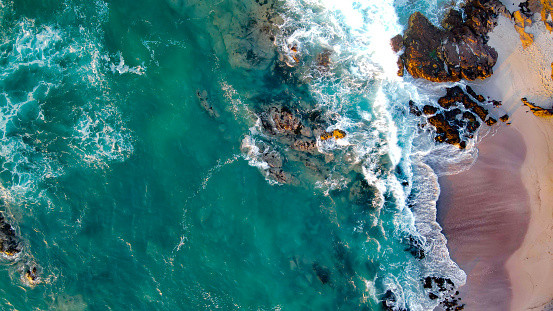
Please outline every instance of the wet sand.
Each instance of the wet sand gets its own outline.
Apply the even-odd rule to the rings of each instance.
[[[522,181],[521,168],[526,155],[525,145],[519,132],[513,128],[501,128],[497,135],[485,137],[479,148],[479,156],[475,164],[468,170],[459,174],[439,178],[441,192],[438,204],[438,220],[444,229],[452,259],[467,273],[467,284],[459,289],[461,300],[466,305],[465,310],[493,310],[504,311],[509,309],[512,294],[510,288],[509,275],[504,266],[509,258],[522,244],[529,220],[529,200]]]
[[[534,43],[524,50],[514,27],[513,22],[502,16],[498,20],[499,24],[490,35],[489,44],[498,51],[499,57],[493,76],[485,80],[471,83],[476,92],[504,102],[497,114],[509,113],[513,125],[500,127],[495,135],[486,137],[478,144],[480,155],[474,166],[469,170],[458,175],[440,178],[442,191],[438,205],[438,219],[444,228],[452,258],[468,273],[467,285],[460,288],[462,301],[467,304],[465,310],[510,310],[515,311],[538,310],[553,310],[553,119],[536,118],[520,100],[523,96],[540,107],[551,108],[553,101],[553,84],[551,64],[553,60],[553,35],[546,31],[543,23],[537,21],[525,30],[534,34]]]

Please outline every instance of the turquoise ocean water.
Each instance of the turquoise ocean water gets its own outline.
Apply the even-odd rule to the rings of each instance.
[[[409,15],[418,9],[437,21],[447,1],[367,0],[359,1],[141,0],[9,0],[0,2],[0,147],[2,211],[19,236],[24,250],[16,259],[2,258],[0,264],[0,310],[382,310],[382,300],[394,300],[395,310],[431,310],[438,302],[430,299],[422,281],[425,277],[446,277],[458,286],[465,282],[465,274],[450,260],[434,216],[439,189],[436,175],[457,170],[474,159],[473,143],[463,153],[449,146],[436,146],[428,132],[417,128],[417,118],[407,113],[410,98],[420,104],[440,97],[435,86],[396,77],[395,59],[387,40],[404,29]],[[293,153],[287,144],[263,131],[262,117],[271,106],[284,107],[329,131],[339,128],[348,134],[343,140],[317,140],[317,153]],[[283,185],[270,176],[262,148],[274,149],[283,157],[283,168],[295,182]],[[28,267],[38,267],[39,284],[31,284],[24,276]]]

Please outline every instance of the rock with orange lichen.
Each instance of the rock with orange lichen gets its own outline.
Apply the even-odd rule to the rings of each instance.
[[[324,132],[324,133],[320,135],[320,139],[324,141],[325,140],[327,140],[333,137],[332,133]]]
[[[460,11],[450,10],[442,22],[444,29],[436,28],[421,12],[416,12],[410,16],[407,29],[400,44],[397,36],[392,39],[392,45],[395,51],[403,45],[404,51],[400,58],[398,75],[402,76],[404,69],[415,78],[422,78],[435,82],[454,82],[464,79],[468,80],[483,79],[491,76],[493,67],[497,60],[497,52],[487,44],[486,34],[496,25],[495,19],[507,9],[497,0],[468,0],[463,7],[464,15]]]
[[[528,101],[527,98],[521,98],[522,103],[531,109],[529,110],[535,115],[539,117],[549,118],[553,117],[553,109],[548,109],[542,108]]]
[[[21,247],[14,228],[10,224],[6,222],[6,220],[0,212],[0,252],[8,257],[13,257],[21,252]]]
[[[549,32],[553,32],[553,20],[552,22],[553,16],[553,0],[541,0],[541,3],[543,7],[541,11],[541,19],[545,24],[546,27]]]
[[[345,137],[346,136],[346,132],[343,131],[338,129],[334,129],[336,130],[333,130],[332,134],[335,139],[341,139]]]
[[[331,138],[335,138],[336,140],[344,138],[346,136],[346,132],[343,131],[338,129],[336,129],[331,132],[325,132],[320,135],[320,139],[324,141],[325,140],[327,140]]]
[[[514,27],[517,32],[519,36],[524,49],[528,47],[533,43],[534,37],[533,35],[528,33],[525,31],[525,27],[528,27],[532,25],[532,21],[531,18],[521,13],[521,11],[520,10],[513,13],[513,16],[515,24]]]

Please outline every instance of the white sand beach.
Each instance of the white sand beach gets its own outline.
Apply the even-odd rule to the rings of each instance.
[[[465,296],[467,304],[466,310],[553,310],[553,118],[539,118],[520,102],[522,97],[543,108],[551,108],[553,101],[552,65],[553,61],[553,34],[549,33],[536,13],[534,24],[525,31],[534,35],[534,43],[524,49],[512,21],[502,15],[498,21],[498,25],[490,35],[489,44],[497,50],[499,58],[491,78],[471,83],[476,92],[502,102],[502,106],[495,112],[499,117],[504,109],[509,115],[511,124],[498,126],[494,135],[483,138],[478,146],[480,153],[479,158],[471,169],[459,175],[442,178],[443,195],[440,199],[441,206],[452,204],[442,212],[441,221],[448,239],[452,256],[468,274]],[[498,299],[494,299],[494,290],[488,286],[510,287],[508,291]],[[507,8],[512,9],[514,3]]]

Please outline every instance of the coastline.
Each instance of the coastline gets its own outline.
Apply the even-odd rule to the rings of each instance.
[[[498,25],[490,35],[490,43],[500,55],[492,77],[485,80],[469,83],[476,92],[503,102],[502,108],[509,114],[511,125],[503,125],[478,143],[479,157],[472,168],[460,174],[440,178],[441,195],[438,204],[438,219],[444,230],[452,258],[467,272],[467,284],[459,289],[467,310],[551,310],[553,293],[549,280],[553,277],[553,202],[553,173],[553,119],[538,118],[522,105],[521,98],[525,97],[540,106],[550,109],[553,98],[553,83],[551,76],[553,37],[536,17],[533,25],[525,30],[534,35],[534,44],[524,49],[512,21],[502,16],[498,20]]]

